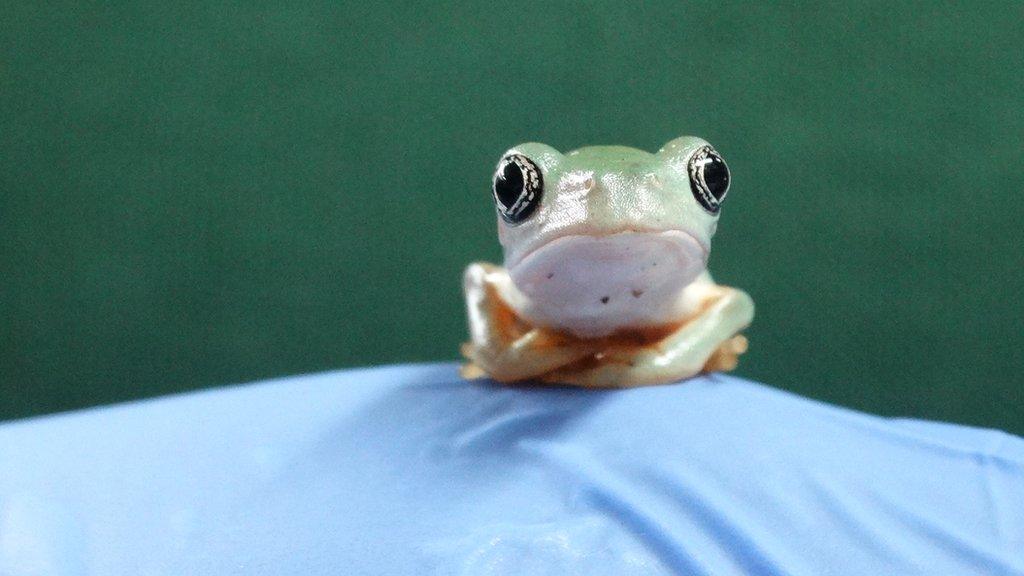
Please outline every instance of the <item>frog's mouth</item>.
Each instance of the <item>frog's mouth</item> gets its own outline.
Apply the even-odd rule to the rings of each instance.
[[[659,238],[675,242],[669,242],[675,244],[682,244],[691,249],[695,246],[699,249],[701,262],[706,265],[709,254],[709,247],[694,235],[682,229],[672,230],[654,230],[656,231],[628,229],[620,231],[602,234],[575,234],[569,233],[556,236],[530,248],[510,261],[505,262],[506,268],[511,269],[527,263],[532,258],[561,244],[578,244],[594,241],[598,244],[607,244],[611,246],[619,246],[637,243],[642,243],[647,240]]]
[[[595,335],[622,327],[662,323],[676,315],[681,292],[705,269],[709,251],[693,235],[681,230],[652,232],[627,231],[605,235],[564,235],[541,244],[507,267],[513,283],[530,301],[532,310],[541,324],[569,327],[575,332]]]

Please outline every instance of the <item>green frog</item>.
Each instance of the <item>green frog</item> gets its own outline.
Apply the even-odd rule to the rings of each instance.
[[[464,290],[468,313],[470,340],[461,349],[468,362],[462,369],[465,377],[489,377],[501,382],[531,381],[592,387],[627,387],[675,382],[706,371],[731,370],[748,347],[746,338],[739,333],[753,321],[753,300],[740,289],[715,284],[706,268],[722,205],[730,188],[731,174],[722,156],[702,138],[686,136],[672,140],[655,154],[624,146],[590,146],[564,154],[542,143],[526,143],[509,149],[498,162],[492,185],[499,239],[504,251],[504,266],[482,263],[471,263],[464,272]]]

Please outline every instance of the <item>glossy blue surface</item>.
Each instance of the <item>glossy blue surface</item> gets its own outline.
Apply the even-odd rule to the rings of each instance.
[[[420,365],[349,371],[297,377],[0,425],[0,574],[296,574],[886,574],[1024,574],[1024,440],[1000,432],[916,421],[882,419],[828,406],[736,378],[716,375],[673,386],[599,392],[570,389],[511,389],[459,380],[454,365]]]

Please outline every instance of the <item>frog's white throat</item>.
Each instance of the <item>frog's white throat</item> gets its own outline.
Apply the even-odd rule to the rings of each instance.
[[[622,329],[659,325],[685,317],[693,306],[684,297],[683,292],[706,268],[707,252],[693,236],[683,231],[625,232],[602,236],[570,235],[557,238],[538,248],[508,269],[510,281],[505,299],[520,316],[532,324],[567,331],[584,338],[600,337]]]

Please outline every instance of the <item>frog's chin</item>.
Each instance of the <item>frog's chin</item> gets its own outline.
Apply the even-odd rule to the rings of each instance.
[[[542,245],[508,268],[510,279],[524,298],[517,312],[531,323],[571,332],[582,337],[598,337],[623,329],[666,324],[677,320],[688,313],[682,291],[704,271],[708,252],[692,234],[678,230],[657,232],[624,232],[602,236],[572,235],[560,237]]]

